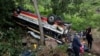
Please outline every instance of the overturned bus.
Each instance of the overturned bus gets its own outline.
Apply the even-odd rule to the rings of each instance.
[[[65,37],[65,34],[66,36],[69,31],[71,24],[64,22],[63,22],[61,18],[55,15],[48,15],[50,16],[46,17],[41,16],[42,25],[43,29],[44,35],[45,38],[50,37],[56,40],[60,43],[62,42],[61,38],[64,37]],[[15,11],[14,9],[13,16],[13,20],[18,24],[24,27],[24,28],[28,28],[26,29],[33,31],[36,35],[40,36],[40,32],[39,28],[38,17],[36,14],[34,14],[31,12],[24,10],[23,10],[19,8],[18,7]],[[37,38],[40,39],[40,38],[41,37]]]

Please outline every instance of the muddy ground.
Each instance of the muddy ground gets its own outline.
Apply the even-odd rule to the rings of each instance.
[[[94,41],[93,42],[92,53],[97,54],[95,55],[100,56],[100,31],[97,31],[97,29],[93,29],[92,33]]]
[[[96,38],[95,40],[94,38],[92,49],[92,53],[98,55],[96,56],[100,56],[100,38]]]

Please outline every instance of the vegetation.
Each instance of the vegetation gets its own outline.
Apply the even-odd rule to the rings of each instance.
[[[88,26],[92,26],[94,28],[100,28],[99,23],[100,25],[100,0],[38,0],[38,5],[41,16],[42,15],[47,17],[50,14],[55,14],[61,17],[64,21],[72,23],[72,28],[76,30],[81,30],[85,29]],[[21,51],[21,37],[23,32],[24,32],[21,28],[16,26],[15,21],[14,23],[12,17],[11,19],[13,9],[17,7],[17,6],[21,6],[26,9],[28,9],[34,13],[35,13],[35,10],[31,0],[23,0],[25,1],[21,0],[0,0],[0,12],[1,10],[0,15],[0,56],[2,56],[4,54],[11,56],[18,56],[18,55]]]
[[[53,48],[44,47],[43,49],[37,52],[37,56],[47,56],[45,55],[52,56],[66,56],[66,52],[63,51],[65,50],[61,50],[65,47],[63,45],[63,48],[59,48],[61,47],[57,48],[53,49]]]

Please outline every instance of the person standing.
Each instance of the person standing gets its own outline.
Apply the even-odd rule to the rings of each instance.
[[[91,49],[92,47],[92,43],[93,39],[91,31],[91,27],[88,27],[86,30],[86,37],[88,44],[88,48]]]
[[[78,34],[75,34],[72,42],[72,47],[74,51],[75,55],[75,56],[79,56],[81,44],[80,41]]]

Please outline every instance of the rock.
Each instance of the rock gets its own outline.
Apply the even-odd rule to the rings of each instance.
[[[54,48],[58,45],[56,41],[57,40],[55,40],[51,38],[46,38],[45,42],[46,46],[50,48]]]
[[[90,56],[93,54],[89,53],[87,54]]]

